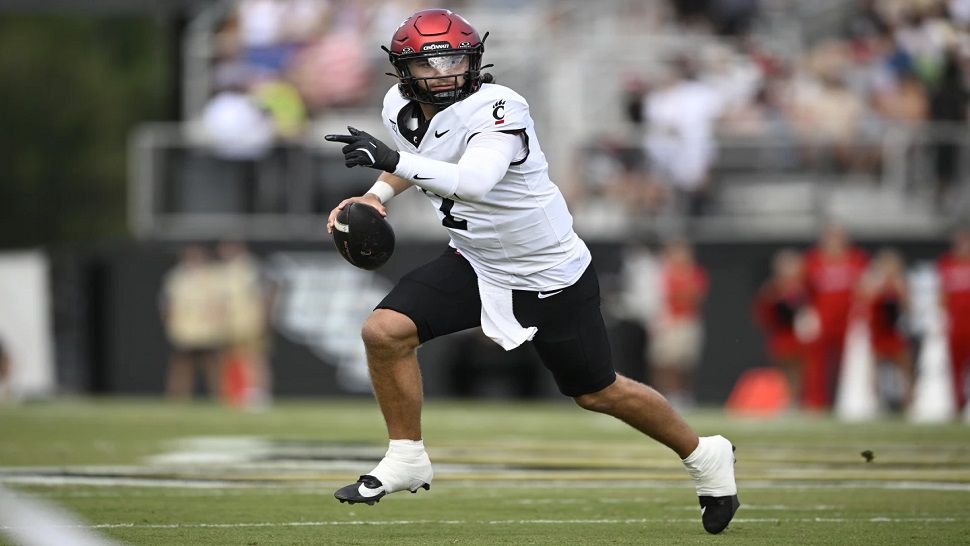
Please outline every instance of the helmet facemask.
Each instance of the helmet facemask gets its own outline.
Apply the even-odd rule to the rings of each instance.
[[[467,97],[478,90],[482,85],[481,60],[484,47],[481,43],[474,47],[468,48],[437,50],[432,52],[395,54],[389,51],[390,59],[396,70],[396,74],[388,74],[398,78],[400,91],[404,97],[421,103],[430,104],[440,109],[445,108]]]

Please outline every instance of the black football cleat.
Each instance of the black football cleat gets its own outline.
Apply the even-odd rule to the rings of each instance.
[[[703,528],[709,533],[717,534],[726,529],[740,506],[735,482],[734,469],[736,458],[736,447],[725,438],[717,436],[711,438],[720,445],[720,455],[710,473],[704,487],[698,487],[698,493],[707,493],[698,495],[701,512]],[[711,482],[720,483],[718,489],[726,493],[733,490],[733,494],[723,494],[716,496],[704,490],[710,490]]]
[[[724,530],[729,524],[740,505],[740,503],[737,495],[719,497],[703,496],[699,497],[702,517],[702,522],[705,530],[712,534],[717,534]]]
[[[361,475],[357,482],[341,488],[334,493],[335,498],[342,503],[346,502],[350,504],[364,503],[368,505],[373,505],[378,502],[387,494],[381,481],[376,477],[369,475]],[[416,493],[420,487],[430,491],[430,484],[424,482],[423,484],[411,490],[411,493]]]

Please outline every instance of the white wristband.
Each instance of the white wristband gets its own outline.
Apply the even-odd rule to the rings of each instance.
[[[394,188],[388,183],[378,179],[375,183],[366,193],[374,194],[382,204],[388,201],[396,195]]]

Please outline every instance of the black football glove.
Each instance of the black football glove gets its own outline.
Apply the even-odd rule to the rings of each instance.
[[[345,159],[346,167],[364,166],[392,173],[396,170],[400,157],[399,152],[390,148],[380,140],[367,133],[348,126],[349,135],[339,135],[329,134],[325,136],[325,140],[333,142],[340,142],[348,144],[341,149]]]

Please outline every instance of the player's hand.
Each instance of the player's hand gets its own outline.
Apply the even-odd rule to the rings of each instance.
[[[328,234],[332,233],[334,221],[341,210],[349,204],[357,202],[366,204],[375,208],[382,216],[387,217],[386,208],[375,195],[368,193],[363,196],[347,198],[342,201],[330,212],[326,226]]]
[[[348,126],[349,135],[338,135],[330,134],[325,136],[325,140],[333,142],[341,142],[347,144],[341,150],[345,158],[345,164],[348,168],[356,166],[365,166],[392,173],[397,167],[400,157],[399,152],[390,148],[380,140],[367,133]]]

